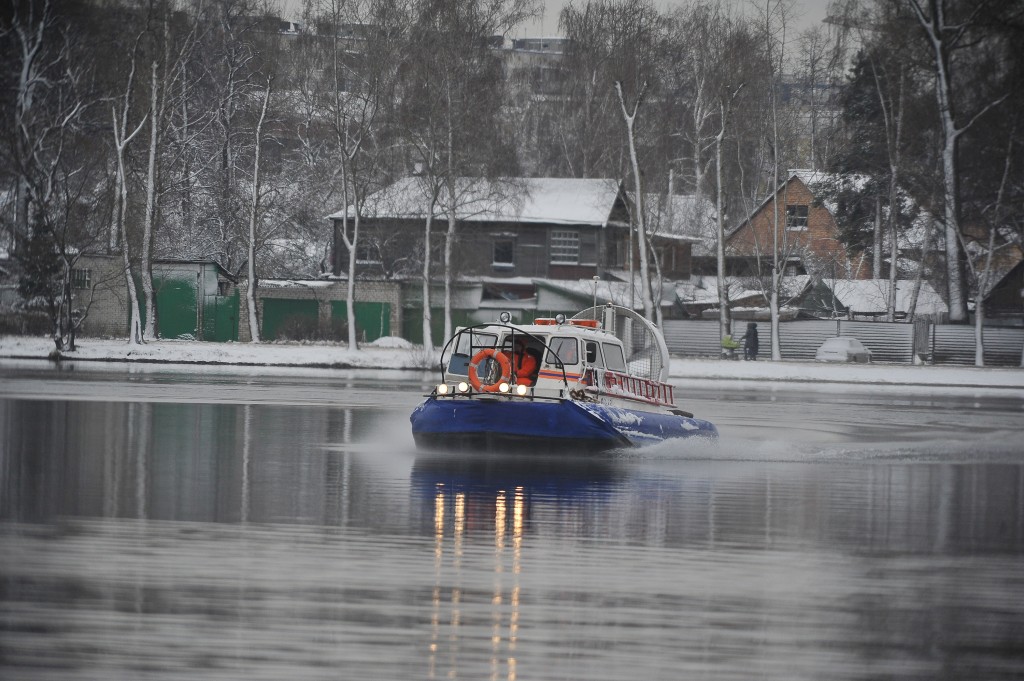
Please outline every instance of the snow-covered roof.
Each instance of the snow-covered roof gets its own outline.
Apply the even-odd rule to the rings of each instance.
[[[687,305],[718,305],[719,293],[717,277],[695,277],[688,281],[676,285],[675,292],[680,302]],[[734,302],[756,300],[765,301],[764,293],[755,285],[751,285],[750,277],[725,277],[729,301]],[[811,280],[810,274],[783,277],[780,292],[781,302],[785,303],[790,299],[799,297],[807,288]]]
[[[324,288],[332,286],[335,283],[329,279],[305,280],[284,280],[260,279],[258,285],[262,288],[301,288],[305,289],[316,288]]]
[[[569,280],[541,279],[534,279],[535,285],[541,288],[546,288],[582,301],[591,301],[595,295],[595,282],[591,279]],[[624,307],[630,307],[630,282],[598,280],[596,284],[596,300],[599,305],[609,302]],[[673,305],[675,300],[673,284],[665,282],[662,289],[661,303],[662,307]],[[638,285],[633,292],[633,303],[632,308],[637,309],[642,307],[642,296]]]
[[[690,237],[697,240],[707,237],[713,238],[716,221],[715,205],[708,199],[697,194],[674,195],[647,193],[645,197],[645,205],[649,228],[662,236],[675,235]],[[628,192],[629,201],[635,201],[635,192]]]
[[[456,214],[459,221],[478,222],[515,222],[607,226],[619,193],[619,182],[612,179],[543,178],[508,178],[493,180],[474,178],[458,178],[456,185]],[[427,216],[429,190],[422,177],[410,176],[401,179],[388,187],[367,197],[362,210],[363,218],[390,218],[423,219]],[[447,203],[446,194],[442,194],[441,207],[435,207],[435,218],[448,219],[443,207]],[[330,215],[328,219],[342,219],[346,213],[345,209]],[[354,216],[354,210],[349,206],[347,215]]]
[[[822,283],[830,289],[841,304],[853,313],[882,313],[886,311],[890,282],[886,279],[852,280],[822,279]],[[920,314],[943,314],[949,311],[944,299],[926,281],[922,281],[917,301],[916,312]],[[916,282],[909,280],[897,280],[896,285],[895,311],[900,312],[908,311]]]

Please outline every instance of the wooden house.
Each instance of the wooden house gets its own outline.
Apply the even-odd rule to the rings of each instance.
[[[457,221],[456,241],[453,252],[454,270],[461,280],[485,281],[496,295],[535,295],[532,279],[583,280],[612,278],[629,269],[630,202],[619,181],[608,179],[536,178],[507,178],[499,180],[459,178],[455,198],[451,202],[445,192],[433,207],[430,253],[437,278],[442,276],[443,248],[448,225],[447,206],[454,204]],[[368,197],[361,210],[361,231],[357,247],[358,276],[413,279],[421,276],[425,244],[425,226],[431,203],[429,190],[422,177],[409,176]],[[692,237],[668,233],[654,237],[654,248],[661,259],[663,276],[668,279],[689,278]],[[351,207],[329,216],[337,229],[344,219],[350,231],[355,212]],[[341,262],[349,261],[345,242],[336,240],[333,247]]]

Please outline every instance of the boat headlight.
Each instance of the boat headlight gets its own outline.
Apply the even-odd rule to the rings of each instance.
[[[502,311],[499,316],[499,320],[501,323],[508,324],[511,320],[511,314],[507,311]]]
[[[438,395],[447,395],[449,392],[449,386],[443,383],[436,386],[436,391]]]
[[[516,386],[516,394],[520,396],[524,396],[527,392],[527,386],[524,384],[520,384]]]
[[[561,325],[565,323],[566,319],[565,315],[560,313],[556,315],[555,319],[557,324]]]
[[[498,385],[499,392],[503,393],[508,393],[510,389],[510,387],[508,383],[503,381]]]
[[[467,393],[469,390],[469,385],[468,383],[463,381],[458,384],[457,388],[460,393]]]

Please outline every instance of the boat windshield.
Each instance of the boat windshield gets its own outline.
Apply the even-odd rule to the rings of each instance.
[[[460,375],[468,375],[468,365],[473,355],[483,349],[494,348],[497,341],[497,334],[484,332],[466,331],[459,334],[447,368],[448,372]]]

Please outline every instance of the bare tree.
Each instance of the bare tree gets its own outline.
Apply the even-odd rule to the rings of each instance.
[[[777,192],[780,185],[780,166],[783,158],[780,145],[779,93],[786,52],[789,8],[784,0],[766,0],[761,17],[766,60],[771,66],[772,85],[769,90],[770,132],[770,142],[773,192]],[[780,213],[776,195],[776,205],[772,215],[771,272],[769,282],[768,299],[771,318],[771,355],[773,360],[782,360],[779,334],[780,308],[780,298],[785,269],[785,254],[789,233],[787,229],[780,230]]]
[[[491,178],[514,171],[506,161],[513,156],[503,138],[500,117],[503,82],[500,62],[487,46],[488,38],[504,33],[536,12],[534,0],[500,0],[493,2],[445,0],[424,0],[416,5],[409,57],[400,75],[402,92],[399,112],[404,137],[409,140],[414,163],[426,177],[427,220],[432,220],[431,200],[435,200],[448,223],[443,246],[444,280],[444,338],[451,336],[455,245],[458,238],[458,217],[466,200],[477,200],[478,192],[474,186],[499,187],[494,183],[465,182],[462,178]]]
[[[263,94],[260,112],[254,134],[255,139],[250,208],[248,224],[247,255],[247,275],[246,298],[251,343],[258,343],[261,339],[256,303],[256,290],[258,285],[256,259],[258,250],[257,241],[258,226],[261,218],[261,154],[263,143],[263,131],[272,91],[272,78],[268,78]]]
[[[82,61],[80,47],[69,34],[68,27],[50,3],[12,3],[12,13],[0,31],[4,53],[11,56],[9,80],[14,96],[0,105],[4,123],[2,161],[14,184],[15,206],[13,252],[22,269],[19,287],[27,298],[44,298],[52,324],[52,337],[56,350],[75,350],[75,332],[83,311],[73,309],[72,275],[77,259],[97,246],[96,235],[87,228],[94,225],[80,209],[94,201],[95,178],[89,154],[82,153],[84,116],[90,107],[91,96],[85,89],[89,66]]]
[[[961,245],[964,237],[961,221],[960,170],[959,148],[962,135],[983,115],[1003,101],[1006,96],[997,97],[984,103],[964,122],[956,95],[956,83],[954,53],[970,45],[970,30],[975,19],[988,2],[974,3],[964,7],[965,16],[950,16],[947,6],[948,0],[906,0],[925,35],[932,53],[942,144],[941,152],[948,302],[951,322],[966,322],[968,317],[967,308],[967,290],[964,277],[965,258]]]
[[[680,92],[679,98],[683,114],[678,135],[686,142],[693,192],[700,205],[707,200],[707,193],[713,193],[716,217],[716,269],[719,299],[720,338],[731,333],[729,292],[726,280],[726,171],[727,137],[734,123],[732,114],[739,97],[750,82],[758,79],[759,69],[752,58],[757,52],[746,23],[733,17],[717,1],[698,4],[674,14],[671,44],[674,88]],[[698,208],[699,217],[703,217],[704,211]]]
[[[653,301],[651,291],[651,279],[649,271],[649,250],[647,226],[645,216],[642,184],[636,139],[636,119],[648,87],[648,82],[643,84],[634,101],[628,107],[627,105],[621,81],[615,81],[615,87],[621,109],[623,121],[625,125],[636,196],[633,213],[635,229],[637,235],[640,270],[642,303],[645,317],[649,320],[654,321]]]
[[[123,91],[111,106],[112,130],[116,165],[115,210],[109,245],[111,250],[121,249],[126,285],[128,292],[129,318],[128,341],[130,345],[144,342],[139,296],[136,286],[134,269],[131,259],[127,225],[128,195],[128,182],[126,160],[126,150],[131,142],[145,126],[149,114],[143,115],[132,130],[130,123],[134,106],[135,78],[139,45],[142,38],[141,32],[133,42],[128,59],[128,71],[124,78]]]

